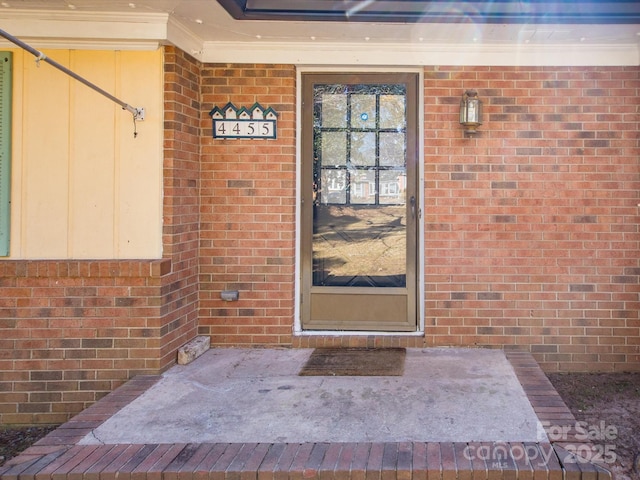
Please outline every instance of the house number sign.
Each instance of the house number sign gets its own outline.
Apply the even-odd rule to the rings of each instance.
[[[277,125],[276,126],[277,114],[271,107],[264,109],[258,102],[248,109],[244,107],[236,108],[231,102],[222,107],[214,107],[210,113],[213,124],[213,138],[226,139],[276,139]]]

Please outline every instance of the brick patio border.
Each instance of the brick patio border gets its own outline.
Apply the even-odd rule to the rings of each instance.
[[[573,444],[585,444],[572,428],[576,425],[576,420],[530,354],[505,352],[539,419],[550,428],[566,427],[568,435],[562,442],[542,443],[527,442],[493,443],[431,443],[413,442],[387,443],[313,443],[155,444],[75,445],[78,441],[157,382],[161,376],[138,376],[64,424],[0,468],[0,479],[5,480],[335,480],[476,480],[481,479],[544,480],[610,480],[612,475],[602,466],[583,461],[571,453]],[[544,461],[528,462],[523,453]],[[471,455],[467,452],[483,452],[483,455]]]

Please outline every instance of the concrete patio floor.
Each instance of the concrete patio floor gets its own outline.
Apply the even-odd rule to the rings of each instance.
[[[1,480],[56,480],[151,479],[288,480],[314,478],[332,480],[355,478],[360,480],[490,478],[610,478],[609,471],[571,455],[578,440],[571,429],[577,423],[530,354],[477,349],[407,349],[404,375],[396,377],[300,377],[298,372],[312,351],[308,349],[214,349],[187,366],[175,366],[163,375],[137,377],[89,408],[0,468]],[[548,430],[565,432],[561,438],[546,435]]]
[[[444,441],[451,442],[489,441],[544,441],[546,436],[513,370],[502,351],[475,349],[407,349],[403,376],[374,377],[358,376],[297,376],[313,350],[224,349],[210,350],[189,365],[172,367],[154,386],[83,439],[81,444],[163,443],[196,441],[226,443],[259,442],[263,443]]]

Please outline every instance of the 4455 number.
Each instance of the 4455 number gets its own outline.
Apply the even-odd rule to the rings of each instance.
[[[232,120],[213,120],[213,138],[248,138],[271,139],[275,139],[276,135],[275,120],[241,120],[236,119]]]

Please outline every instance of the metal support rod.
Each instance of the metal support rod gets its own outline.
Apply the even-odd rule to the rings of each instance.
[[[41,52],[1,29],[0,30],[0,36],[1,36],[30,53],[36,57],[37,61],[44,61],[66,74],[114,102],[132,114],[134,119],[138,119],[142,114],[142,109],[133,107],[117,98],[109,93],[60,64],[49,58]]]

